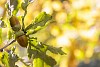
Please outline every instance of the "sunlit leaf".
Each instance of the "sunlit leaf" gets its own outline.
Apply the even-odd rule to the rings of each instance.
[[[61,47],[58,48],[47,45],[48,46],[47,49],[48,50],[52,52],[52,53],[59,54],[63,55],[67,53],[64,53],[61,49]]]
[[[43,52],[40,52],[38,51],[35,57],[38,58],[42,59],[46,64],[51,66],[52,67],[56,64],[56,61],[51,57],[47,55]]]
[[[11,32],[13,31],[9,29],[7,32],[7,39],[10,39],[8,40],[12,39],[13,36],[12,35],[13,33]]]
[[[32,39],[34,40],[30,42],[28,48],[28,57],[30,58],[34,57],[32,58],[35,59],[39,58],[44,61],[47,65],[54,66],[56,63],[56,61],[51,57],[47,55],[46,54],[47,47],[45,46],[41,46],[43,45],[39,42],[36,41],[38,40]]]
[[[5,64],[6,67],[10,67],[9,64],[8,57],[8,53],[6,52],[4,52],[1,59],[2,63]]]
[[[48,50],[52,52],[53,53],[58,54],[62,54],[60,55],[66,54],[60,49],[62,48],[58,48],[47,45],[42,43],[43,42],[38,42],[36,38],[31,38],[28,46],[28,57],[31,58],[35,59],[40,58],[42,60],[48,65],[52,67],[56,64],[56,61],[51,57],[46,54],[47,49]]]
[[[44,67],[44,61],[39,58],[35,58],[33,62],[33,67]]]
[[[44,52],[36,50],[30,49],[28,53],[30,58],[31,57],[33,56],[34,60],[36,58],[40,58],[42,60],[47,64],[51,66],[54,66],[56,63],[56,61],[51,57],[45,54]]]
[[[32,29],[36,29],[38,26],[41,27],[45,26],[46,22],[52,19],[52,15],[51,17],[48,13],[47,15],[46,12],[41,12],[30,25],[26,27],[25,31],[26,29],[26,31],[32,28]]]

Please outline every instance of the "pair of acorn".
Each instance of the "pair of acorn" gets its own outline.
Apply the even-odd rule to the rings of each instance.
[[[28,43],[28,39],[24,32],[22,31],[21,30],[21,26],[19,21],[16,16],[11,16],[9,20],[10,22],[10,26],[11,24],[12,29],[15,33],[15,37],[20,46],[25,47],[27,47]]]

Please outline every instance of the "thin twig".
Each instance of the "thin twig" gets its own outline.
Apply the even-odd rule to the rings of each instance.
[[[22,28],[23,32],[25,28],[24,21],[25,17],[27,13],[27,10],[25,10],[24,16],[22,18]]]
[[[0,52],[4,51],[2,50],[4,49],[16,41],[17,40],[12,40],[12,41],[4,46],[5,47],[0,48]]]

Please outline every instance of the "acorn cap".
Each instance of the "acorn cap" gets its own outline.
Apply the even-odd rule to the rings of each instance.
[[[18,31],[16,32],[15,33],[15,37],[17,38],[25,34],[24,33],[23,31]]]
[[[21,26],[22,25],[19,24],[15,25],[13,28],[12,26],[13,31],[19,31],[21,28]]]

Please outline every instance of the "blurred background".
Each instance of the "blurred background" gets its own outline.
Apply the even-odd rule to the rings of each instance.
[[[52,15],[54,21],[51,23],[46,27],[37,33],[35,34],[33,34],[33,36],[38,38],[38,42],[39,41],[43,42],[49,45],[51,45],[57,47],[62,47],[62,50],[67,54],[62,56],[60,55],[56,55],[49,52],[48,53],[57,61],[57,65],[54,67],[100,67],[100,30],[100,0],[34,0],[34,2],[29,5],[27,9],[28,12],[25,18],[25,22],[24,20],[26,26],[30,24],[33,19],[41,12],[44,11],[49,14]],[[27,56],[26,49],[19,46],[18,43],[15,43],[7,48],[6,48],[7,50],[13,46],[15,45],[16,47],[16,52],[17,54],[25,59],[27,59]],[[5,27],[6,28],[2,28],[2,33],[3,33],[0,37],[2,37],[2,41],[0,38],[0,48],[4,46],[4,43],[8,40],[6,39],[10,37],[6,36],[11,33],[8,31],[12,31],[10,29]],[[5,9],[6,0],[0,0],[0,17],[7,17],[6,8]],[[24,12],[23,11],[22,9],[19,9],[17,16],[22,16]],[[24,65],[20,63],[21,64],[17,64],[21,67],[24,67]],[[24,0],[18,0],[21,2]],[[0,57],[2,54],[3,53],[0,53]],[[4,23],[7,24],[7,23],[8,22]],[[1,61],[0,63],[1,65]],[[45,67],[47,67],[46,65]]]

